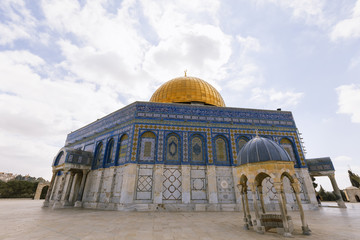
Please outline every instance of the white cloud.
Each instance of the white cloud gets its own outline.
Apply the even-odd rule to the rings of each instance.
[[[356,38],[360,37],[360,0],[358,0],[355,5],[352,12],[352,16],[337,23],[334,27],[330,35],[330,36],[332,40],[336,40],[342,38],[346,39],[349,38]]]
[[[278,91],[272,88],[273,89],[267,89],[256,88],[252,89],[252,96],[250,100],[260,105],[265,105],[273,108],[282,107],[292,107],[297,105],[302,97],[303,97],[304,93],[289,91],[284,92],[282,91]]]
[[[146,54],[143,67],[153,78],[157,80],[156,85],[159,85],[175,76],[182,76],[184,70],[188,69],[188,75],[200,77],[209,82],[219,89],[217,82],[222,80],[226,74],[226,70],[224,66],[228,61],[232,51],[231,47],[232,37],[224,33],[218,25],[217,17],[220,1],[209,1],[197,0],[190,3],[189,5],[188,1],[142,1],[143,11],[146,18],[157,35],[157,44],[152,46]]]
[[[157,79],[163,82],[169,80],[174,74],[182,75],[183,70],[187,69],[190,76],[198,76],[210,82],[223,78],[225,74],[223,66],[228,62],[231,52],[231,37],[226,35],[217,27],[206,25],[193,25],[189,31],[175,31],[171,37],[161,40],[157,46],[154,46],[147,52],[144,64],[144,70],[153,76],[154,79]]]
[[[26,51],[6,51],[0,53],[0,116],[0,159],[11,159],[11,163],[17,166],[23,174],[28,168],[31,174],[39,176],[39,168],[29,168],[31,164],[43,166],[49,168],[52,157],[64,142],[67,133],[111,112],[123,106],[117,99],[116,91],[105,86],[96,88],[95,84],[72,81],[61,79],[50,79],[42,75],[47,73],[43,69],[52,69],[42,58]],[[6,161],[1,166],[4,172],[10,164]]]
[[[249,37],[242,37],[241,35],[237,35],[236,37],[240,44],[242,49],[243,49],[243,54],[247,53],[249,51],[259,52],[261,50],[261,46],[259,40],[256,38],[248,36]]]
[[[118,94],[122,94],[125,99],[147,99],[153,90],[149,86],[152,80],[142,69],[143,59],[146,51],[149,47],[149,44],[138,31],[138,23],[136,19],[137,15],[132,10],[136,1],[126,1],[122,2],[121,7],[113,13],[106,12],[106,1],[93,1],[85,3],[84,6],[80,6],[78,2],[70,1],[60,1],[45,0],[42,5],[49,27],[62,33],[63,39],[56,41],[65,59],[60,63],[60,66],[74,76],[76,79],[116,90]],[[72,34],[72,38],[66,37],[68,33]]]
[[[287,10],[292,10],[292,16],[296,19],[304,20],[308,24],[312,24],[320,26],[325,24],[329,21],[324,17],[323,10],[326,1],[322,0],[290,0],[292,1],[284,0],[273,0],[267,1],[261,0],[257,0],[257,2],[262,4],[270,2],[279,6]]]
[[[20,39],[29,39],[31,38],[37,23],[36,19],[32,16],[30,12],[26,7],[25,2],[21,0],[4,0],[0,2],[0,13],[3,22],[0,22],[0,45],[13,44],[14,41]]]
[[[225,90],[229,91],[238,92],[238,93],[243,91],[252,86],[260,84],[262,80],[261,72],[256,64],[248,63],[241,66],[241,69],[239,69],[233,79],[227,81],[224,87]]]
[[[143,0],[141,2],[144,14],[160,39],[166,39],[173,36],[173,34],[179,31],[183,33],[187,31],[192,32],[192,24],[198,24],[205,25],[209,24],[216,26],[218,22],[217,13],[220,6],[220,1],[216,0],[209,1],[203,0],[197,0],[191,1],[191,5],[187,0],[168,1],[168,0],[151,1]]]
[[[356,67],[360,65],[360,56],[356,56],[352,58],[351,57],[350,63],[348,69],[351,70],[358,68]]]
[[[360,103],[360,85],[350,84],[352,85],[344,85],[340,86],[336,89],[338,96],[338,111],[337,113],[347,114],[351,116],[351,121],[355,123],[360,123],[360,107],[359,109]]]
[[[344,156],[339,156],[335,157],[333,161],[336,162],[342,163],[344,162],[348,162],[352,161],[352,158],[348,156],[342,155]]]
[[[61,32],[64,35],[68,33],[74,34],[73,44],[75,44],[80,48],[92,47],[95,53],[113,52],[122,56],[130,70],[134,71],[142,61],[144,50],[148,48],[148,44],[137,31],[138,25],[136,19],[136,15],[132,14],[131,8],[135,3],[132,1],[123,1],[122,8],[118,9],[116,14],[112,14],[107,12],[104,6],[104,1],[92,1],[88,2],[81,8],[78,2],[69,0],[63,1],[45,0],[42,5],[49,27]],[[66,51],[64,53],[66,58]]]

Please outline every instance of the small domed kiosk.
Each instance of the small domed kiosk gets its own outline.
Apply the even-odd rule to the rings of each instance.
[[[294,170],[294,164],[286,151],[279,145],[275,142],[269,139],[257,136],[246,143],[238,154],[237,159],[239,164],[237,170],[241,176],[238,187],[240,191],[244,215],[245,229],[253,228],[255,231],[262,233],[272,228],[276,228],[278,232],[287,237],[292,236],[293,228],[291,217],[287,215],[286,198],[284,191],[284,178],[288,179],[295,195],[301,217],[303,234],[310,235],[310,230],[305,220],[303,208],[299,194],[300,190],[300,186]],[[263,188],[263,180],[269,176],[273,181],[273,186],[278,194],[278,201],[280,214],[266,212],[266,207],[264,203]],[[251,215],[248,196],[248,191],[251,191],[253,202],[253,207],[255,214],[255,221],[251,220]]]

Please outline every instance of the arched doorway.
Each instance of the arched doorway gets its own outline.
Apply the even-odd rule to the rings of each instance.
[[[37,188],[35,193],[34,200],[40,200],[43,193],[44,190],[45,192],[45,189],[43,189],[47,186],[48,187],[50,184],[47,182],[39,182],[37,186]],[[47,189],[49,188],[47,188],[45,194],[46,196]]]
[[[45,185],[47,186],[44,186],[41,192],[40,199],[45,199],[49,186],[50,185]]]
[[[355,195],[355,198],[357,202],[360,202],[360,199],[358,195]]]

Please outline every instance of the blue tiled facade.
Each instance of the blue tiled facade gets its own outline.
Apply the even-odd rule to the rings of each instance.
[[[135,102],[90,124],[67,135],[65,147],[94,152],[99,143],[103,143],[101,164],[92,164],[93,168],[104,168],[128,163],[151,164],[159,163],[164,164],[214,165],[225,166],[233,166],[238,164],[236,158],[239,149],[238,142],[241,138],[246,139],[254,138],[257,129],[260,136],[269,138],[279,143],[284,137],[291,142],[293,150],[293,160],[297,168],[306,167],[303,152],[295,123],[291,112],[285,111],[262,110],[193,105],[167,103]],[[217,159],[216,146],[215,140],[220,137],[225,141],[226,160]],[[107,144],[111,138],[114,144],[112,161],[105,163]],[[128,137],[125,150],[123,145],[122,158],[119,162],[120,139],[125,133]],[[146,140],[142,139],[142,135],[147,132],[153,133],[156,137]],[[168,141],[168,136],[177,136],[172,141]],[[195,135],[198,139],[193,141]],[[198,138],[201,139],[201,147]],[[197,154],[203,154],[202,158]],[[193,160],[202,159],[203,161]]]

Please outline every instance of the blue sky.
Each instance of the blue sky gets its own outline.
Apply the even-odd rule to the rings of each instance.
[[[336,176],[340,189],[351,185],[346,174],[349,168],[360,175],[360,161],[358,155],[360,120],[360,0],[303,0],[203,1],[135,0],[113,1],[100,0],[86,1],[64,0],[60,1],[2,0],[0,7],[0,171],[50,178],[52,159],[64,144],[67,133],[106,115],[137,100],[148,101],[154,91],[164,82],[182,75],[184,70],[188,69],[188,75],[203,78],[219,90],[227,106],[233,107],[288,110],[293,112],[299,130],[303,136],[308,158],[330,156],[336,168]],[[332,190],[328,178],[318,178],[318,182],[327,189]]]

